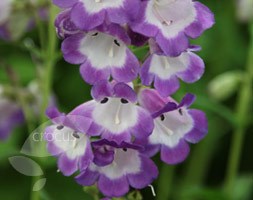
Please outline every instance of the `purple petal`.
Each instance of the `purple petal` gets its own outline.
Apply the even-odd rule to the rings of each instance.
[[[138,77],[137,76],[139,71],[140,65],[138,60],[134,54],[128,49],[127,48],[126,55],[126,62],[123,67],[120,68],[116,67],[112,67],[112,76],[115,80],[123,82],[129,82],[133,80]]]
[[[73,160],[68,158],[65,154],[63,154],[59,156],[58,161],[58,167],[62,173],[66,176],[70,176],[71,175],[78,170],[78,158],[74,159]]]
[[[140,107],[138,109],[138,119],[137,126],[134,127],[133,134],[135,136],[138,138],[147,138],[152,132],[154,128],[154,124],[152,116],[144,109]]]
[[[86,60],[87,61],[83,63],[80,68],[80,72],[83,79],[88,83],[92,85],[96,83],[97,81],[102,80],[108,80],[110,76],[110,69],[108,68],[101,69],[97,69],[93,66],[91,65],[90,61]]]
[[[93,185],[97,181],[99,177],[99,173],[96,171],[92,171],[89,169],[86,170],[77,176],[75,178],[76,182],[81,185],[85,186],[89,186]]]
[[[143,85],[150,86],[154,80],[154,74],[150,73],[149,72],[151,66],[152,56],[152,55],[148,57],[143,64],[141,68],[140,75],[141,80]]]
[[[194,128],[186,135],[184,137],[187,141],[192,143],[196,143],[203,139],[206,135],[208,131],[208,126],[207,119],[204,112],[203,112],[199,110],[192,109],[188,111],[189,113],[192,117],[194,121]]]
[[[113,89],[111,84],[107,81],[103,80],[104,81],[99,81],[92,87],[91,94],[93,98],[97,100],[101,100],[105,97],[109,97],[112,96],[112,91]]]
[[[189,52],[188,51],[189,57],[189,63],[188,67],[185,71],[181,72],[180,72],[176,75],[181,78],[184,81],[188,83],[192,83],[200,79],[204,73],[204,71],[205,65],[203,61],[200,57],[193,53]]]
[[[197,10],[197,19],[188,27],[185,29],[187,35],[193,38],[197,38],[198,37],[207,29],[211,28],[215,22],[213,13],[209,10],[209,8],[199,2],[194,2],[195,9]]]
[[[98,183],[98,187],[101,192],[105,195],[109,197],[120,197],[125,195],[129,190],[129,185],[126,177],[124,176],[118,179],[110,179],[103,175],[100,175],[100,177]]]
[[[139,94],[138,99],[139,102],[141,106],[148,110],[151,114],[160,110],[164,107],[167,102],[167,98],[162,98],[156,90],[152,89],[142,89]]]
[[[133,102],[133,103],[137,101],[137,96],[133,89],[128,85],[124,83],[117,83],[113,88],[113,93],[115,97],[128,99],[129,101]]]
[[[189,43],[188,39],[184,33],[185,32],[181,32],[174,38],[167,38],[160,33],[157,35],[156,40],[159,45],[166,55],[173,56],[173,57],[178,56],[189,47]]]
[[[179,107],[187,107],[187,108],[191,106],[196,99],[196,96],[190,93],[189,93],[185,95],[178,106]]]
[[[185,160],[187,157],[190,151],[189,145],[182,139],[181,139],[177,145],[178,146],[176,146],[172,148],[169,147],[164,145],[161,146],[161,160],[168,164],[173,164],[171,165],[177,164]]]
[[[64,59],[68,62],[72,64],[79,64],[83,63],[86,59],[86,57],[79,52],[79,48],[81,41],[85,36],[85,34],[81,33],[80,33],[67,38],[63,41],[61,49],[63,53]]]
[[[157,76],[155,76],[154,85],[154,86],[159,93],[160,94],[164,97],[168,97],[170,95],[174,93],[179,89],[180,85],[180,84],[176,76],[173,76],[169,79],[162,79]]]
[[[141,189],[148,186],[150,184],[157,178],[158,174],[158,170],[154,162],[150,159],[146,157],[142,156],[141,157],[141,169],[140,173],[135,174],[131,174],[127,175],[127,176],[129,183],[132,187],[137,189]]]
[[[106,13],[105,10],[101,10],[100,12],[93,14],[88,13],[83,4],[84,3],[78,2],[80,3],[75,4],[73,8],[72,9],[71,15],[71,19],[80,30],[86,31],[91,30],[100,25],[104,22],[105,17]]]
[[[71,7],[80,0],[53,0],[53,3],[58,6],[62,8],[67,8]]]

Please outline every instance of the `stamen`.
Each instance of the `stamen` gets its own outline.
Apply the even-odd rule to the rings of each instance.
[[[123,104],[127,104],[128,102],[129,101],[123,98],[121,100],[122,105]]]
[[[159,11],[158,6],[165,6],[165,5],[161,5],[161,2],[155,1],[155,3],[153,7],[154,9],[153,8],[154,13],[158,19],[163,23],[161,24],[168,26],[172,24],[173,22],[173,20],[167,20],[161,15]],[[175,1],[168,3],[171,4],[169,3],[174,3],[176,0]],[[165,4],[167,5],[169,4]]]
[[[57,173],[61,172],[60,171],[60,169],[57,169]]]
[[[156,196],[155,190],[153,186],[154,185],[147,185],[151,188],[152,194],[155,198]]]
[[[166,133],[170,136],[172,136],[174,134],[173,131],[166,127],[163,123],[159,122],[159,123],[165,131],[165,133]]]
[[[113,58],[114,56],[114,45],[113,43],[109,49],[109,57]]]
[[[119,116],[122,104],[119,104],[118,108],[116,112],[115,121],[116,126],[117,125],[121,123]]]
[[[164,66],[165,69],[170,69],[170,65],[167,59],[167,57],[163,56],[162,59]]]
[[[99,103],[103,104],[107,103],[109,99],[106,97]]]
[[[127,152],[127,148],[123,148],[123,151]]]

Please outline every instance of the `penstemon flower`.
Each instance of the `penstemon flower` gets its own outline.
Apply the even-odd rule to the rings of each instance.
[[[141,79],[143,84],[149,86],[154,82],[154,86],[157,91],[162,95],[166,97],[167,96],[173,93],[179,89],[179,82],[178,78],[179,78],[186,82],[191,83],[196,81],[200,79],[204,72],[204,63],[202,59],[191,51],[198,50],[198,47],[192,46],[194,47],[189,47],[186,51],[182,52],[179,56],[175,57],[166,56],[161,50],[157,44],[153,41],[151,41],[150,48],[152,53],[143,64],[140,74]]]
[[[115,80],[125,82],[129,82],[133,80],[137,77],[139,70],[140,65],[135,55],[127,47],[130,43],[130,39],[126,33],[124,29],[117,25],[112,25],[107,26],[101,26],[96,28],[96,30],[86,33],[77,34],[70,37],[65,40],[62,45],[62,50],[65,60],[73,64],[82,64],[80,70],[82,76],[84,80],[88,83],[93,84],[99,80],[108,79],[111,75]]]
[[[64,39],[68,37],[76,34],[81,32],[75,25],[71,20],[70,16],[71,10],[69,9],[65,9],[67,10],[63,10],[60,14],[59,13],[55,21],[55,25],[57,32],[58,36],[60,39]]]
[[[81,116],[76,116],[71,114],[67,115],[60,113],[56,108],[52,107],[46,111],[48,116],[54,123],[54,125],[47,127],[45,131],[44,137],[47,142],[47,148],[50,153],[55,156],[59,156],[58,163],[58,168],[63,174],[67,176],[71,175],[79,169],[81,170],[85,170],[93,159],[93,155],[90,144],[89,136],[85,135],[91,123],[91,119]]]
[[[87,133],[94,136],[100,135],[104,138],[115,141],[119,143],[123,141],[130,142],[133,136],[139,138],[144,138],[151,134],[153,127],[153,121],[151,115],[144,109],[136,105],[137,101],[137,96],[132,88],[128,85],[124,83],[109,83],[106,81],[99,81],[93,86],[92,91],[92,95],[95,100],[85,103],[74,110],[71,114],[85,116],[91,118],[93,122],[90,128]]]
[[[150,0],[146,1],[142,1],[141,6],[140,15],[137,20],[133,22],[131,26],[133,30],[149,37],[154,38],[166,55],[174,56],[178,56],[181,52],[187,49],[189,44],[188,37],[195,38],[201,35],[203,31],[209,28],[213,25],[214,21],[213,15],[207,7],[200,3],[195,1],[189,0]]]
[[[91,30],[99,26],[108,21],[113,23],[122,24],[127,23],[132,20],[134,20],[137,15],[139,11],[140,1],[136,0],[52,0],[56,5],[62,8],[71,8],[71,19],[80,30],[86,31]]]
[[[8,138],[14,128],[18,125],[24,123],[24,118],[22,110],[18,104],[14,101],[6,97],[3,93],[3,89],[1,85],[0,86],[0,140],[4,140]]]
[[[189,38],[195,38],[199,36],[214,24],[213,15],[209,9],[201,3],[190,0],[68,0],[53,0],[53,2],[63,10],[57,17],[55,24],[58,36],[63,39],[62,50],[64,58],[68,63],[80,65],[80,73],[85,82],[92,85],[91,94],[92,100],[83,103],[66,115],[52,108],[48,114],[53,124],[46,128],[45,135],[50,153],[58,157],[58,166],[64,175],[70,175],[77,171],[81,173],[75,178],[78,183],[84,186],[90,186],[96,184],[99,190],[107,197],[120,197],[125,195],[130,188],[141,189],[151,184],[158,175],[158,170],[155,164],[150,158],[160,151],[162,161],[168,164],[177,164],[186,159],[190,150],[188,143],[197,143],[207,135],[207,119],[202,111],[189,108],[195,99],[195,95],[187,94],[179,104],[169,96],[179,89],[179,78],[187,83],[192,83],[200,79],[204,72],[204,61],[194,53],[202,48],[189,44]],[[140,62],[131,50],[141,50],[132,46],[150,49],[147,56]],[[56,134],[61,137],[68,136],[70,140],[64,141],[54,139],[50,141],[47,136],[53,138]],[[140,83],[151,88],[144,88]]]
[[[140,152],[142,147],[124,142],[119,145],[117,143],[106,140],[101,140],[92,143],[92,145],[96,148],[100,149],[105,158],[108,157],[108,152],[113,152],[112,158],[110,163],[104,166],[100,166],[93,163],[89,166],[89,168],[76,177],[76,181],[80,184],[86,186],[92,185],[97,182],[98,187],[103,194],[109,197],[119,197],[125,195],[129,190],[129,186],[137,189],[141,189],[148,186],[158,175],[158,170],[154,162],[150,159],[144,154]],[[101,157],[101,152],[99,156]],[[96,152],[95,157],[96,159]]]
[[[140,92],[139,99],[140,104],[145,108],[150,111],[154,119],[155,126],[151,136],[147,139],[148,141],[147,149],[151,155],[154,155],[157,151],[161,150],[161,160],[169,164],[176,164],[183,161],[187,156],[189,152],[189,146],[186,142],[196,143],[203,139],[207,132],[207,120],[204,113],[202,111],[194,109],[187,108],[193,103],[195,99],[195,95],[188,94],[184,97],[180,104],[176,103],[171,97],[165,98],[161,97],[155,90],[151,89],[145,89]]]

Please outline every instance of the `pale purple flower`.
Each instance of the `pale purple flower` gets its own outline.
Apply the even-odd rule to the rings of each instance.
[[[80,72],[83,78],[87,83],[92,84],[99,80],[108,79],[112,76],[116,80],[120,82],[129,82],[133,80],[137,77],[139,71],[140,65],[137,58],[130,50],[127,46],[130,42],[130,39],[127,34],[125,30],[119,26],[111,24],[107,26],[101,26],[92,32],[77,34],[66,39],[64,41],[62,45],[62,50],[65,60],[73,64],[81,64]]]
[[[15,102],[0,95],[0,140],[4,140],[7,139],[16,126],[17,126],[24,123],[24,116],[22,110],[19,105]]]
[[[176,103],[172,98],[164,98],[160,96],[156,90],[150,89],[144,89],[140,92],[139,99],[140,105],[147,109],[152,115],[154,119],[154,129],[152,133],[148,139],[148,144],[146,148],[146,152],[150,155],[154,155],[156,153],[160,150],[161,152],[161,160],[169,164],[176,164],[181,162],[186,159],[190,150],[188,142],[192,143],[196,143],[203,139],[207,132],[207,120],[204,113],[202,111],[188,108],[193,102],[195,98],[193,95],[189,94],[184,97],[180,104]]]
[[[107,149],[113,153],[111,162],[103,166],[99,166],[93,163],[85,170],[81,174],[76,177],[76,181],[80,184],[85,186],[89,186],[97,183],[98,188],[102,193],[108,197],[120,197],[125,195],[129,190],[129,186],[130,186],[136,189],[141,189],[146,187],[153,182],[153,180],[157,178],[158,174],[158,170],[156,166],[153,161],[144,154],[140,152],[141,148],[140,146],[135,145],[124,142],[120,144],[106,140],[102,140],[93,142],[92,146],[96,149],[100,149],[101,153],[104,154],[104,159],[106,159],[108,150]]]
[[[180,85],[178,78],[188,83],[192,83],[200,79],[204,72],[204,63],[202,59],[191,51],[196,51],[196,47],[190,48],[180,54],[179,56],[175,57],[166,56],[155,43],[151,42],[150,44],[151,50],[151,54],[144,63],[141,69],[140,76],[141,76],[142,84],[149,86],[153,83],[155,88],[161,95],[166,97],[179,89]]]
[[[137,101],[137,96],[133,89],[128,85],[124,83],[109,83],[106,81],[99,81],[93,86],[92,91],[93,100],[83,104],[76,108],[71,114],[85,116],[91,118],[93,122],[90,128],[87,132],[87,134],[95,136],[100,136],[103,138],[110,140],[115,141],[119,143],[123,141],[130,142],[133,136],[137,138],[145,138],[150,135],[153,129],[153,120],[150,114],[144,109],[136,105]]]
[[[201,35],[203,31],[211,27],[214,23],[214,19],[213,15],[209,9],[205,6],[197,1],[187,0],[148,0],[142,2],[140,14],[137,20],[132,23],[131,26],[133,30],[149,37],[154,38],[166,55],[174,56],[178,56],[182,52],[187,49],[189,44],[188,37],[195,38]]]
[[[105,23],[109,22],[118,24],[122,24],[127,23],[135,19],[138,13],[140,5],[140,1],[134,0],[52,0],[56,5],[62,8],[71,8],[71,19],[80,30],[86,31],[91,30]]]
[[[55,125],[48,126],[45,131],[44,138],[47,142],[47,148],[49,152],[53,155],[58,157],[58,168],[65,176],[69,176],[78,170],[85,170],[93,160],[93,155],[89,137],[86,134],[86,132],[89,128],[91,124],[91,119],[83,116],[70,114],[66,115],[59,112],[56,108],[52,107],[47,110],[47,114],[54,124]]]
[[[64,39],[70,36],[81,32],[75,25],[71,20],[70,15],[71,11],[70,9],[66,9],[59,13],[55,21],[55,25],[58,36],[60,39]]]

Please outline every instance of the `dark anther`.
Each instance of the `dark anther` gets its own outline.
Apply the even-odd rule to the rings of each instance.
[[[115,38],[114,42],[116,45],[120,47],[120,44]]]
[[[80,137],[77,132],[73,132],[72,136],[78,139],[80,139]]]
[[[64,126],[62,125],[60,125],[56,127],[58,128],[56,129],[60,130],[64,128]]]
[[[106,97],[99,103],[104,104],[107,102],[108,102],[109,99]]]
[[[179,112],[180,113],[178,114],[183,115],[182,109],[180,107]]]
[[[123,148],[123,151],[127,152],[127,148]]]
[[[93,34],[91,35],[93,36],[97,36],[98,34],[98,32],[97,32]]]
[[[122,105],[123,104],[127,104],[128,102],[129,101],[123,98],[121,100]]]
[[[160,117],[161,121],[164,121],[165,120],[165,116],[162,114]]]

